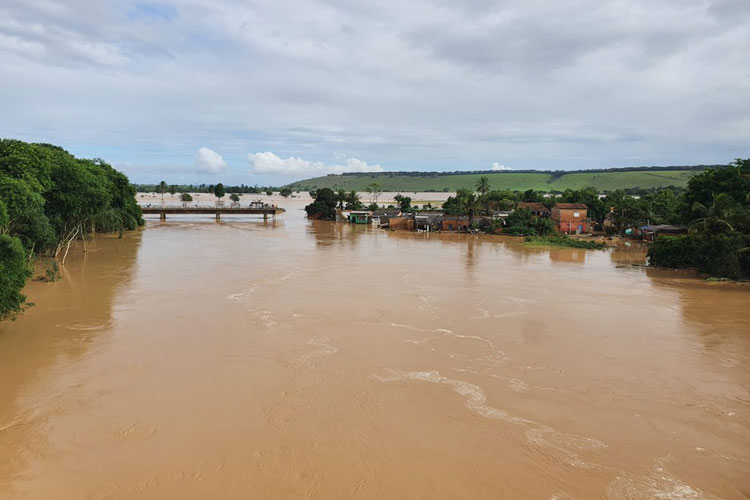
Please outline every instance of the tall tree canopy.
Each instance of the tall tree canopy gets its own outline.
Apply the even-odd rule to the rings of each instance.
[[[19,310],[23,302],[20,290],[28,274],[27,264],[31,254],[56,253],[65,244],[95,228],[100,231],[112,231],[135,228],[143,223],[141,211],[135,200],[135,190],[125,176],[100,159],[92,160],[78,159],[59,147],[46,144],[32,144],[16,140],[0,139],[0,202],[4,212],[0,222],[0,233],[3,237],[0,259],[3,277],[0,281],[0,316],[5,316]],[[23,259],[19,258],[19,248]]]

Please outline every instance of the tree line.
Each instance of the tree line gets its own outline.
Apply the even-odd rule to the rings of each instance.
[[[0,139],[0,318],[11,317],[23,309],[25,298],[20,291],[31,274],[32,263],[36,257],[51,257],[63,263],[70,245],[77,239],[84,238],[92,231],[112,232],[135,229],[144,223],[140,209],[135,200],[135,190],[126,176],[101,159],[78,159],[60,147],[48,144],[34,144],[16,140]]]
[[[162,180],[159,184],[134,184],[136,191],[140,193],[168,193],[172,194],[179,193],[209,193],[213,194],[217,185],[222,184],[226,192],[232,193],[251,194],[258,194],[267,193],[268,191],[275,192],[281,191],[284,187],[266,186],[261,187],[257,185],[249,186],[244,184],[236,185],[225,185],[221,183],[213,184],[169,184]]]

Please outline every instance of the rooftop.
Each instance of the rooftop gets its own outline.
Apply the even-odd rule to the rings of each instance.
[[[580,203],[558,203],[552,208],[565,209],[586,209],[588,208],[586,204]]]

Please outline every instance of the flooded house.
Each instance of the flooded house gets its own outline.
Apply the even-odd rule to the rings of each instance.
[[[419,231],[432,232],[441,230],[443,218],[443,214],[439,212],[422,212],[414,214],[414,230]]]
[[[452,215],[444,214],[442,220],[442,230],[445,231],[465,232],[468,231],[470,223],[469,222],[469,217],[465,215]]]
[[[358,224],[369,224],[372,222],[371,215],[371,211],[350,211],[347,216],[347,220],[351,223]]]
[[[588,206],[582,203],[558,203],[551,208],[551,219],[555,222],[556,230],[568,234],[581,234],[590,231],[590,222],[587,216]]]
[[[390,219],[401,215],[401,211],[400,207],[393,207],[389,208],[383,208],[373,211],[371,214],[372,223],[377,226],[382,226],[387,225]]]
[[[674,236],[683,234],[687,234],[688,230],[686,227],[674,225],[663,224],[661,225],[650,225],[642,226],[638,229],[642,240],[647,241],[654,241],[657,237],[661,235]]]

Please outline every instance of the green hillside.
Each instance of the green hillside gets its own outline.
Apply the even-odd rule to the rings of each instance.
[[[369,184],[377,182],[382,190],[395,192],[436,191],[454,192],[459,188],[474,188],[479,177],[488,176],[492,189],[505,189],[523,191],[530,189],[542,191],[562,191],[568,188],[577,189],[590,186],[602,191],[610,191],[618,189],[639,188],[645,189],[672,186],[686,187],[689,177],[712,166],[700,166],[681,169],[666,167],[645,168],[640,170],[632,169],[618,169],[570,172],[562,174],[558,172],[507,172],[453,173],[449,174],[432,172],[391,172],[368,174],[351,174],[331,175],[299,181],[289,185],[292,189],[304,191],[326,187],[337,189],[364,191]]]

